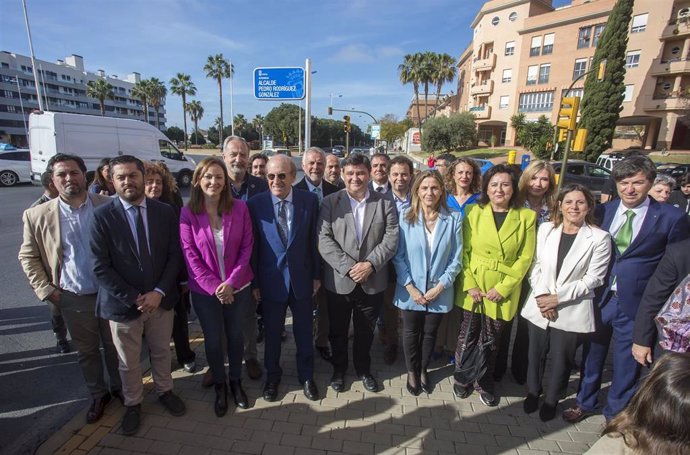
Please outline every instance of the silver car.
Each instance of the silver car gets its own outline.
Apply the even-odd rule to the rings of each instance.
[[[31,182],[31,171],[30,152],[26,149],[15,149],[0,151],[0,186],[12,186],[19,183]]]

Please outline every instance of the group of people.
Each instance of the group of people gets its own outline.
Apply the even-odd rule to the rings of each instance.
[[[506,372],[512,320],[518,319],[510,369],[518,382],[528,382],[524,411],[536,412],[542,393],[541,420],[551,420],[564,393],[578,345],[583,345],[582,378],[576,405],[562,413],[567,422],[576,422],[594,412],[609,341],[614,339],[614,376],[604,414],[609,420],[624,408],[637,388],[641,365],[652,362],[653,321],[641,321],[640,314],[658,307],[664,290],[645,300],[645,287],[668,246],[688,238],[690,227],[683,211],[647,198],[657,172],[646,157],[632,157],[619,163],[613,173],[621,200],[597,206],[589,189],[569,184],[557,195],[554,170],[547,162],[535,161],[519,176],[513,166],[495,165],[482,176],[474,160],[437,157],[435,168],[417,173],[407,156],[353,154],[342,161],[314,146],[302,155],[303,179],[296,183],[297,167],[289,156],[251,156],[242,137],[225,138],[222,158],[208,157],[199,162],[193,176],[189,202],[184,207],[169,172],[158,165],[122,155],[104,163],[103,181],[90,193],[86,187],[86,169],[80,157],[57,154],[47,168],[58,196],[24,212],[24,240],[18,257],[38,297],[59,307],[78,351],[80,365],[93,399],[86,420],[97,421],[114,395],[120,397],[126,408],[121,431],[129,436],[139,429],[143,390],[140,363],[142,336],[146,336],[156,393],[171,415],[183,415],[186,406],[173,392],[169,343],[172,334],[179,362],[189,371],[196,369],[186,330],[187,302],[191,301],[203,332],[210,382],[215,390],[214,412],[221,418],[228,410],[228,390],[238,408],[251,406],[241,380],[243,359],[250,377],[262,376],[256,353],[258,316],[263,327],[265,380],[262,397],[269,402],[278,399],[281,379],[281,346],[288,308],[292,317],[298,376],[306,398],[318,401],[320,394],[314,379],[315,351],[333,365],[329,386],[338,393],[346,390],[350,337],[355,377],[372,393],[380,388],[371,366],[371,348],[377,326],[384,345],[384,362],[394,364],[398,353],[400,319],[409,394],[432,393],[435,385],[428,370],[436,352],[454,350],[454,393],[461,400],[476,391],[485,406],[498,405],[495,384]],[[541,384],[549,351],[548,388]]]

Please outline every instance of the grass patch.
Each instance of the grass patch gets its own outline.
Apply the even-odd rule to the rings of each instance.
[[[648,157],[655,162],[669,163],[688,164],[690,163],[690,153],[677,153],[671,152],[667,155],[663,156],[659,152],[649,153]]]

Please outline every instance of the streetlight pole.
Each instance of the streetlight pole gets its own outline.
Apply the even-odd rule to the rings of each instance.
[[[17,86],[19,97],[21,113],[25,131],[27,138],[27,142],[28,144],[29,137],[28,130],[26,122],[26,118],[24,110],[23,102],[22,98],[21,89],[19,83],[19,77],[17,76],[16,75],[15,80]]]
[[[305,61],[305,83],[306,87],[305,106],[305,126],[304,141],[305,149],[307,149],[312,145],[310,144],[311,138],[311,83],[312,73],[311,59],[307,58]]]
[[[330,102],[329,106],[332,110],[333,104],[333,100],[334,96],[338,98],[340,98],[344,95],[340,94],[336,94],[332,92],[330,94]]]
[[[43,103],[41,98],[39,82],[38,81],[38,73],[36,65],[31,33],[30,28],[28,14],[26,4],[26,0],[22,0],[22,3],[29,44],[31,57],[33,74],[36,87],[37,97],[39,106],[39,110],[43,111]]]
[[[230,58],[229,60],[231,72],[230,70],[230,105],[231,127],[231,135],[234,136],[234,124],[233,101],[233,85],[234,73],[233,68],[232,61]]]

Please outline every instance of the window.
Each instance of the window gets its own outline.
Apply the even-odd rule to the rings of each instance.
[[[594,165],[589,165],[588,164],[587,169],[589,176],[599,178],[610,178],[610,172],[607,170],[600,167],[598,167]]]
[[[171,159],[181,161],[185,160],[184,156],[180,152],[176,147],[169,142],[165,140],[159,140],[159,146],[160,152],[162,156]]]
[[[553,99],[554,91],[548,91],[546,92],[524,93],[520,95],[518,110],[520,112],[544,112],[552,110],[553,106]]]
[[[501,19],[497,16],[496,16],[492,18],[491,23],[495,26],[499,24],[500,20]]]
[[[539,68],[537,65],[533,65],[528,67],[528,71],[526,84],[529,85],[533,85],[537,83],[538,71],[539,73]]]
[[[501,96],[499,100],[499,109],[507,109],[509,104],[509,96],[507,95],[503,96]]]
[[[633,16],[632,24],[630,33],[637,33],[645,31],[647,23],[648,17],[648,13]]]
[[[515,42],[513,41],[509,41],[511,42],[507,42],[505,46],[505,56],[507,56],[514,55],[515,49]]]
[[[536,37],[532,37],[531,41],[530,56],[539,56],[542,43],[542,37],[540,36],[534,36]]]
[[[590,46],[591,29],[590,25],[586,27],[583,27],[579,29],[578,37],[578,41],[577,48],[586,48]]]
[[[585,175],[585,168],[584,164],[571,164],[569,163],[567,167],[567,174],[569,174],[583,176]]]
[[[542,51],[542,55],[545,55],[552,54],[553,50],[553,46],[554,42],[555,34],[551,33],[544,35],[544,37]]]
[[[550,71],[551,64],[542,64],[539,68],[539,77],[538,82],[539,84],[543,84],[548,83],[549,79]]]
[[[510,83],[512,79],[512,69],[504,69],[502,73],[502,83]]]
[[[625,67],[628,68],[634,68],[639,66],[640,56],[640,52],[641,51],[637,50],[635,51],[631,51],[627,52],[626,57]]]
[[[584,90],[583,88],[577,88],[575,89],[571,89],[568,93],[566,96],[564,91],[562,95],[563,96],[574,97],[578,97],[581,99],[583,98]]]
[[[625,88],[624,97],[623,102],[629,102],[633,100],[634,85],[626,85]]]
[[[587,61],[586,57],[581,59],[576,59],[575,61],[573,73],[573,80],[575,80],[586,72],[587,65]]]
[[[508,18],[511,22],[516,20],[518,16],[519,15],[515,12],[511,12]]]
[[[16,111],[16,110],[15,106],[7,105],[6,108],[7,112],[11,113],[15,113]]]
[[[597,46],[605,27],[605,24],[599,24],[594,26],[594,30],[593,37],[592,46],[595,47]]]
[[[1,67],[4,68],[9,68],[9,64],[5,62],[1,62]]]

